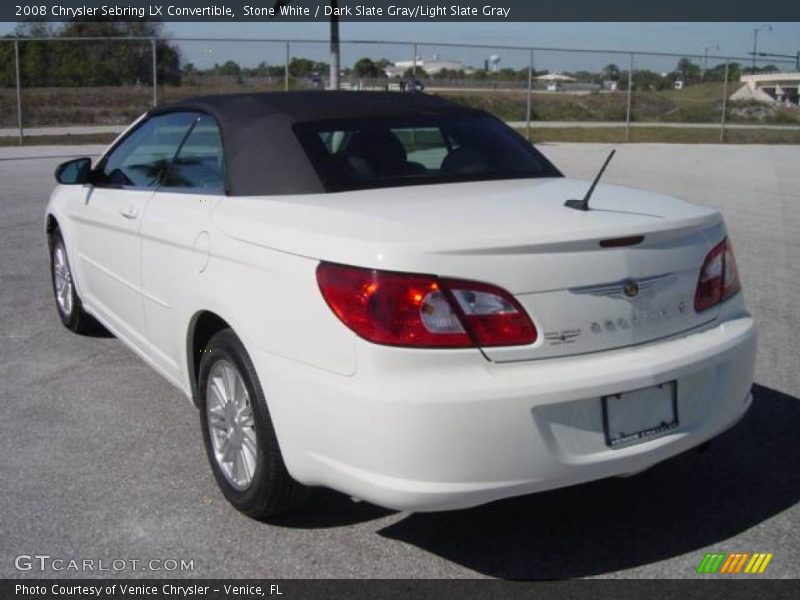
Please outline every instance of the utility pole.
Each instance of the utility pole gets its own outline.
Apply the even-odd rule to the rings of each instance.
[[[19,140],[19,144],[22,145],[24,136],[22,113],[21,88],[19,41],[15,39],[14,42],[15,68],[16,99],[17,107],[18,132]]]
[[[754,75],[756,68],[757,42],[758,40],[758,35],[761,30],[766,28],[768,31],[772,31],[772,25],[761,25],[761,26],[754,28],[754,42],[752,56],[753,54],[752,67],[752,71]]]
[[[632,77],[634,65],[634,54],[630,53],[630,64],[628,72],[627,98],[626,105],[626,126],[625,132],[626,138],[626,142],[630,141],[631,106],[632,100],[632,93],[633,81]]]
[[[531,129],[532,107],[532,85],[533,71],[534,53],[533,49],[529,49],[529,54],[528,79],[527,90],[526,115],[526,133],[528,141],[531,141]]]
[[[716,44],[712,46],[706,46],[704,49],[704,72],[708,70],[708,54],[709,50],[713,49],[719,51],[719,46],[720,45]]]
[[[330,19],[330,55],[331,59],[330,70],[330,88],[334,90],[339,90],[340,64],[341,60],[339,28],[338,4],[338,0],[331,0],[330,5],[333,10]]]
[[[726,58],[722,98],[720,131],[720,143],[724,143],[725,139],[725,129],[727,114],[728,81],[729,77],[729,70],[730,60]]]
[[[335,90],[339,89],[340,65],[341,61],[340,52],[339,13],[339,0],[329,0],[329,5],[331,9],[330,28],[330,69],[329,88]],[[275,0],[273,7],[277,16],[280,12],[281,8],[289,5],[293,0]],[[289,89],[289,59],[288,55],[289,51],[288,41],[286,45],[287,51],[287,60],[285,76],[285,89]]]
[[[153,96],[152,101],[153,107],[156,107],[158,103],[158,95],[157,88],[158,84],[157,69],[157,44],[155,39],[151,39],[151,50],[152,72],[152,78]]]
[[[285,53],[284,76],[284,91],[289,91],[290,81],[290,42],[286,40],[285,47]]]

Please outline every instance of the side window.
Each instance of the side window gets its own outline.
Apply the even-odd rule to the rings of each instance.
[[[225,187],[225,167],[221,136],[214,119],[206,115],[198,116],[196,123],[167,170],[162,182],[162,188],[188,188],[213,192],[222,192]]]
[[[155,187],[165,168],[174,155],[192,124],[198,118],[196,113],[172,113],[152,117],[141,125],[122,141],[106,158],[101,164],[94,183],[101,186],[105,185],[129,187]]]

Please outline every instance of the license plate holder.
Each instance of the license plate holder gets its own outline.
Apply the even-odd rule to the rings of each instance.
[[[677,381],[671,381],[654,386],[602,397],[603,422],[606,444],[612,448],[619,448],[651,440],[660,437],[678,426]]]

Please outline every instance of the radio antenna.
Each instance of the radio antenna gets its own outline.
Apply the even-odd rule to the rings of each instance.
[[[580,200],[576,199],[570,199],[565,202],[565,206],[578,210],[587,211],[589,210],[589,200],[594,192],[595,188],[616,151],[616,149],[612,149],[592,183],[584,197]]]

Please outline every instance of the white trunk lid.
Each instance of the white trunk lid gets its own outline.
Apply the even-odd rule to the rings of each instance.
[[[696,314],[692,302],[699,272],[707,252],[725,236],[720,213],[659,194],[602,184],[595,190],[588,213],[564,207],[566,199],[582,197],[590,183],[562,178],[404,187],[320,195],[247,198],[228,197],[215,212],[214,220],[228,235],[248,242],[332,262],[389,270],[425,273],[487,282],[503,287],[516,296],[530,314],[540,335],[531,346],[484,349],[485,354],[494,361],[517,361],[598,351],[643,343],[692,329],[714,318],[714,310]],[[630,236],[645,236],[637,245],[609,248],[599,242]]]

